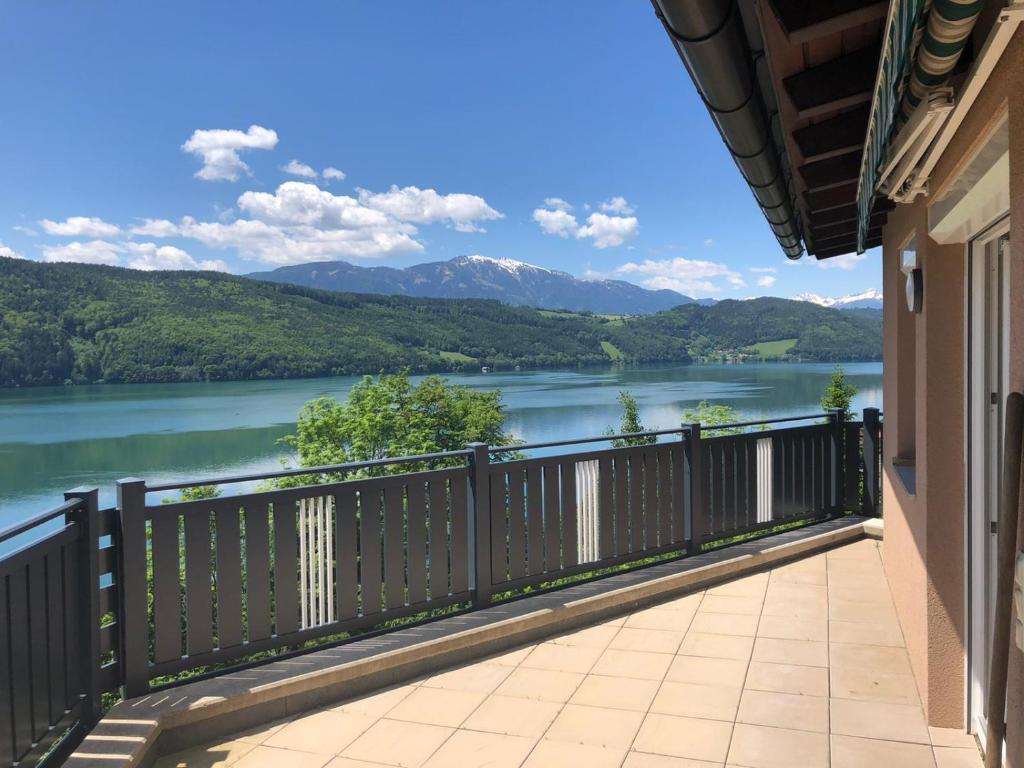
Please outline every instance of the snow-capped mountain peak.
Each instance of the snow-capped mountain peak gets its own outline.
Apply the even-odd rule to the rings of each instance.
[[[496,258],[479,255],[469,255],[461,258],[464,262],[468,263],[492,265],[514,274],[517,274],[522,271],[529,271],[550,272],[551,270],[524,262],[504,257],[500,258]]]
[[[883,296],[879,290],[870,289],[863,292],[836,297],[826,297],[811,293],[803,293],[793,296],[793,300],[809,302],[825,307],[832,307],[842,309],[867,308],[881,308]]]

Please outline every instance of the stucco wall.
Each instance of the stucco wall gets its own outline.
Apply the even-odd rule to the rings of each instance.
[[[931,180],[932,196],[896,209],[885,226],[883,255],[886,329],[884,387],[887,430],[900,427],[900,409],[914,407],[917,495],[908,496],[890,465],[898,443],[887,435],[884,510],[886,521],[886,567],[922,697],[932,725],[964,727],[965,563],[964,362],[965,244],[941,247],[927,238],[926,206],[952,181],[1002,113],[1008,109],[1010,125],[1011,299],[1010,388],[1024,391],[1024,238],[1019,234],[1024,228],[1024,73],[1024,29],[1018,30],[997,68],[940,161]],[[916,320],[914,392],[908,395],[907,381],[898,381],[899,327],[906,327],[902,278],[898,271],[898,250],[909,234],[916,229],[924,271],[925,307]],[[1024,768],[1024,655],[1013,649],[1008,690],[1008,766]],[[1024,546],[1023,520],[1017,546]]]

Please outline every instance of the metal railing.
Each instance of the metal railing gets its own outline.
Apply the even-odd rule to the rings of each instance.
[[[121,687],[125,696],[141,695],[185,672],[213,674],[221,667],[407,622],[443,612],[480,608],[523,591],[592,576],[610,567],[643,565],[655,558],[690,555],[752,533],[849,511],[878,511],[880,421],[869,409],[863,422],[843,422],[841,412],[708,427],[693,424],[670,430],[496,447],[473,443],[464,450],[268,473],[148,485],[138,478],[119,481],[117,509],[99,511],[93,488],[70,492],[66,504],[0,534],[0,542],[62,517],[65,526],[0,559],[0,614],[7,620],[0,641],[0,764],[29,764],[54,742],[73,745],[98,717],[101,693]],[[310,484],[159,504],[149,494],[180,489],[286,479]],[[529,455],[534,450],[573,447],[556,455]]]

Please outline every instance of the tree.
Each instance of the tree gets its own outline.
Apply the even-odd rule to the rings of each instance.
[[[450,384],[440,376],[427,376],[416,386],[410,381],[408,372],[374,378],[368,376],[353,387],[344,403],[328,396],[307,402],[299,414],[296,433],[281,439],[297,451],[300,466],[309,467],[367,461],[464,449],[470,442],[483,442],[493,446],[512,444],[516,442],[506,430],[500,391],[476,392],[462,386]],[[412,465],[388,465],[370,468],[348,476],[374,476],[463,464],[462,458]],[[288,480],[283,485],[311,482],[308,477]],[[336,474],[321,480],[341,479]]]
[[[740,414],[736,409],[730,406],[711,403],[704,399],[693,409],[685,410],[682,417],[682,424],[700,423],[702,427],[702,434],[706,436],[715,436],[741,433],[742,429],[737,427],[727,427],[723,429],[708,429],[720,425],[734,423],[740,420]]]
[[[623,410],[619,425],[618,434],[628,434],[648,431],[640,420],[636,398],[629,390],[621,390],[617,398]],[[656,443],[656,436],[639,436],[622,438],[610,441],[614,447],[621,447],[647,445]],[[615,430],[609,427],[604,434],[611,435],[616,434]]]
[[[841,409],[843,413],[843,420],[848,420],[852,417],[851,410],[851,404],[854,397],[857,393],[857,388],[846,380],[845,373],[842,365],[836,365],[830,383],[826,388],[820,402],[824,410]]]

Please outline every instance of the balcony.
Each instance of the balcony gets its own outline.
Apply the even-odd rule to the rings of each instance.
[[[64,505],[0,534],[1,541],[45,533],[0,560],[6,651],[0,657],[2,759],[12,765],[129,766],[207,743],[228,744],[242,766],[258,765],[263,756],[300,764],[340,754],[376,764],[418,765],[507,740],[492,757],[557,765],[563,750],[596,751],[586,765],[663,755],[751,765],[760,753],[829,760],[829,728],[841,711],[850,722],[878,722],[848,699],[919,725],[908,709],[887,711],[883,705],[919,707],[881,567],[865,513],[878,511],[878,411],[867,411],[864,422],[844,422],[837,413],[702,429],[701,425],[627,436],[616,448],[593,448],[608,437],[494,448],[479,444],[449,453],[157,486],[123,480],[116,509],[99,509],[95,489],[70,490]],[[284,480],[295,484],[163,504],[151,494],[189,487]],[[244,730],[300,713],[277,740],[255,745]],[[834,737],[915,738],[928,747],[920,728],[894,732],[853,725]],[[491,721],[533,723],[528,734],[472,725],[495,709]],[[668,726],[691,728],[685,753],[666,751]],[[185,764],[217,764],[215,747],[185,757]],[[755,681],[772,672],[800,685],[794,690]]]
[[[362,696],[234,734],[219,742],[160,758],[156,767],[317,768],[321,766],[567,766],[747,766],[751,768],[852,766],[982,766],[974,741],[960,733],[927,727],[880,558],[880,542],[864,539],[761,571],[755,572],[639,610]]]

